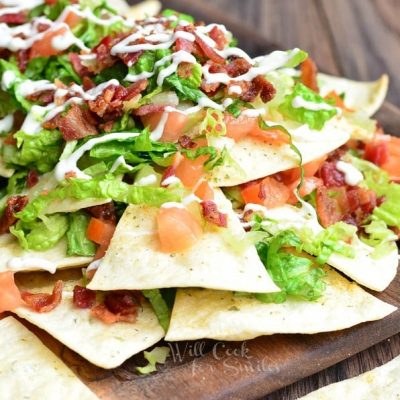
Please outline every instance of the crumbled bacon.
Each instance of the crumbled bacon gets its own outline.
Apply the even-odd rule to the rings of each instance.
[[[27,18],[25,13],[21,11],[21,12],[16,13],[12,13],[4,14],[0,15],[0,23],[13,24],[21,24],[25,23]]]
[[[115,207],[113,202],[110,202],[105,204],[89,207],[85,209],[91,216],[100,220],[109,222],[115,224],[116,224],[116,212]]]
[[[114,96],[116,88],[117,87],[112,85],[110,86],[109,86],[103,91],[101,95],[97,96],[95,100],[90,100],[88,103],[89,108],[92,112],[96,113],[99,117],[103,117],[104,115],[109,109],[110,104]]]
[[[92,72],[98,73],[104,69],[113,66],[117,62],[118,58],[111,55],[110,51],[113,45],[117,42],[113,40],[112,36],[105,36],[98,45],[94,47],[92,51],[96,56],[96,65],[93,67],[89,67],[90,70],[94,69]]]
[[[189,53],[193,53],[194,51],[194,46],[193,42],[183,38],[178,38],[175,42],[174,51],[181,51],[179,50],[185,51]]]
[[[28,202],[28,196],[11,196],[7,201],[5,210],[0,218],[0,235],[8,232],[10,227],[16,223],[17,219],[14,214],[18,212],[22,211]]]
[[[95,305],[96,299],[96,291],[94,291],[78,285],[77,284],[74,288],[73,293],[73,304],[78,308],[86,309],[87,308],[91,308]]]
[[[209,200],[207,201],[203,201],[200,203],[201,205],[204,218],[209,222],[220,227],[227,227],[228,220],[227,219],[227,214],[223,213],[220,212],[215,202]]]
[[[120,322],[125,322],[132,323],[136,322],[137,316],[137,312],[134,314],[125,315],[115,314],[108,310],[108,308],[103,304],[98,304],[90,310],[91,316],[101,321],[106,324],[112,324]]]
[[[82,85],[84,90],[87,91],[96,87],[96,85],[90,77],[86,76],[84,76],[82,80]]]
[[[246,91],[242,92],[240,99],[247,102],[253,102],[259,94],[261,99],[265,103],[271,100],[275,96],[276,91],[273,85],[263,77],[264,76],[259,75],[251,81],[251,83]]]
[[[300,78],[302,83],[309,88],[314,91],[318,93],[319,91],[318,83],[317,78],[318,69],[317,69],[316,65],[310,57],[308,57],[300,66],[301,70],[301,74]]]
[[[329,188],[332,187],[336,187],[345,185],[345,178],[343,173],[336,168],[336,163],[334,162],[325,162],[322,166],[319,171],[319,176],[323,181],[325,186]]]
[[[196,34],[195,42],[199,47],[204,55],[206,57],[214,62],[218,64],[223,64],[225,63],[225,59],[221,56],[211,47],[206,43],[197,35]]]
[[[196,147],[197,145],[190,137],[186,135],[183,135],[179,137],[178,142],[181,147],[185,149],[192,149]]]
[[[242,58],[234,58],[229,64],[224,67],[225,70],[228,75],[232,77],[237,77],[244,74],[248,72],[251,67],[251,65],[246,59]]]
[[[45,293],[32,293],[25,291],[21,292],[21,297],[27,305],[31,308],[36,312],[41,313],[49,312],[56,308],[60,304],[62,297],[63,282],[59,279],[55,284],[55,285],[51,294]]]
[[[29,95],[25,97],[30,101],[39,103],[42,105],[47,105],[53,102],[54,98],[54,90],[43,90],[45,91],[40,91]]]
[[[119,57],[124,63],[126,65],[129,67],[135,64],[143,53],[145,52],[143,51],[136,51],[138,52],[128,53],[124,53],[119,55]]]
[[[214,26],[209,33],[209,37],[213,40],[214,40],[216,44],[216,48],[219,50],[223,50],[226,45],[228,44],[228,40],[223,31],[216,26]]]
[[[93,116],[91,112],[86,108],[73,102],[70,108],[64,116],[60,114],[56,116],[53,120],[49,121],[50,123],[53,122],[60,130],[64,139],[64,140],[68,141],[80,139],[86,137],[86,136],[97,135],[98,131],[96,127],[96,121]]]
[[[140,297],[137,293],[130,291],[123,290],[119,291],[108,292],[105,296],[104,303],[108,310],[112,312],[113,314],[117,314],[125,316],[130,315],[136,315],[138,308],[140,305]]]
[[[18,67],[21,72],[25,72],[27,65],[29,61],[29,49],[22,49],[24,50],[19,50],[16,54],[17,59]]]
[[[37,172],[38,171],[32,170],[31,169],[28,173],[27,178],[27,187],[30,188],[34,187],[38,182],[39,180],[39,176]]]
[[[77,74],[81,77],[83,77],[89,75],[90,73],[88,68],[82,64],[79,54],[75,53],[70,53],[69,55],[69,59],[71,63],[73,68]]]
[[[164,105],[152,104],[148,104],[141,106],[134,110],[134,115],[139,116],[144,116],[152,113],[161,112],[165,109],[166,106]]]

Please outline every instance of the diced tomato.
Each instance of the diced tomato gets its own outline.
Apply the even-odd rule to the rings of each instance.
[[[194,245],[198,241],[202,234],[202,228],[197,218],[186,209],[174,207],[167,208],[160,208],[157,218],[158,234],[161,251],[171,253],[184,251]]]
[[[14,281],[14,272],[10,271],[0,273],[0,313],[7,311],[12,311],[23,304],[20,292]]]
[[[334,197],[330,197],[327,187],[322,186],[317,189],[316,204],[317,213],[321,224],[325,228],[341,220],[342,214],[339,208],[338,200]]]
[[[286,204],[290,197],[290,189],[283,183],[278,181],[272,177],[266,177],[261,181],[257,181],[253,184],[245,185],[241,190],[241,194],[243,199],[246,204],[250,203],[259,204],[263,205],[268,208],[273,208],[281,206]]]
[[[251,118],[246,116],[242,114],[235,118],[232,114],[226,113],[224,117],[224,121],[226,125],[226,135],[236,141],[239,141],[246,137],[250,132],[258,127],[258,122],[257,118]]]
[[[324,155],[324,156],[309,162],[303,165],[304,177],[313,177],[324,163],[328,155]],[[285,183],[291,183],[300,178],[300,168],[296,167],[280,173]]]
[[[214,193],[211,187],[207,181],[202,181],[195,191],[194,194],[201,199],[205,201],[214,199]]]
[[[200,156],[193,160],[188,159],[187,157],[183,156],[183,157],[177,166],[175,170],[175,176],[181,180],[184,185],[188,188],[193,188],[199,181],[203,177],[204,173],[204,164],[207,160],[207,156]]]
[[[90,220],[87,230],[87,235],[88,239],[99,245],[108,245],[110,242],[115,230],[115,225],[111,223],[92,217]]]
[[[164,142],[176,142],[180,136],[184,133],[186,126],[188,122],[188,116],[179,112],[170,112],[167,119],[166,123],[164,127],[163,134],[160,140]],[[156,112],[154,113],[148,114],[141,117],[144,126],[149,126],[151,130],[156,129],[163,115],[163,112]]]
[[[323,185],[322,180],[319,178],[313,176],[311,177],[304,177],[302,184],[299,190],[299,194],[302,198],[303,197],[312,193],[314,190]],[[288,203],[292,204],[296,204],[298,201],[297,197],[295,196],[294,191],[298,185],[300,181],[300,178],[298,178],[289,185],[290,195],[288,202]]]
[[[82,19],[79,15],[72,11],[69,11],[67,15],[63,21],[65,23],[72,29],[80,23]]]
[[[68,27],[63,26],[58,29],[49,31],[45,33],[41,39],[34,42],[30,50],[30,58],[43,57],[47,57],[60,54],[62,51],[55,49],[52,45],[52,41],[55,37],[65,35],[68,31]]]
[[[389,147],[388,142],[374,140],[366,144],[365,149],[364,158],[369,161],[380,167],[389,160]]]

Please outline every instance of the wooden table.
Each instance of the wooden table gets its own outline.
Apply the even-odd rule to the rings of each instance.
[[[383,73],[388,73],[391,79],[388,101],[400,107],[400,80],[399,76],[400,50],[400,25],[398,21],[400,14],[400,1],[396,0],[231,0],[202,0],[200,7],[214,8],[215,22],[229,14],[233,25],[239,21],[263,36],[270,42],[279,44],[282,49],[299,47],[309,52],[322,71],[358,80],[375,80]],[[292,400],[328,384],[352,377],[383,364],[400,354],[400,333],[383,342],[319,373],[297,382],[265,397],[264,400]],[[196,7],[193,0],[177,0],[169,3],[182,10],[187,10]]]

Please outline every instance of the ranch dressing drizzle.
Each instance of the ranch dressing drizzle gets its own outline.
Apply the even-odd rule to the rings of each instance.
[[[57,89],[56,85],[47,80],[43,80],[33,81],[28,79],[23,81],[18,85],[17,92],[20,96],[26,97],[35,93],[48,90],[55,90]]]
[[[328,111],[332,110],[336,110],[336,108],[331,106],[331,105],[324,103],[316,103],[308,101],[304,99],[300,96],[296,96],[292,101],[292,107],[297,108],[303,108],[311,111],[328,110]]]
[[[1,0],[0,5],[5,7],[0,9],[0,15],[11,14],[15,14],[21,12],[21,11],[30,10],[44,3],[44,0],[30,0],[29,2],[25,0],[26,1],[16,0]]]
[[[141,134],[138,132],[119,132],[115,133],[111,133],[101,137],[91,139],[76,150],[70,155],[66,158],[59,161],[54,170],[55,178],[59,181],[65,180],[65,174],[71,172],[76,174],[76,177],[86,179],[91,179],[91,177],[85,174],[77,167],[77,163],[79,159],[83,156],[85,152],[90,151],[95,145],[103,143],[114,140],[122,140],[139,136]]]
[[[158,141],[162,136],[168,119],[169,113],[166,109],[162,115],[158,124],[156,128],[151,132],[150,137],[151,140]]]
[[[341,172],[344,174],[345,181],[347,185],[354,186],[358,185],[364,179],[363,175],[356,167],[349,163],[341,161],[336,162],[336,168]]]
[[[53,274],[56,272],[57,268],[56,264],[43,258],[35,257],[31,257],[25,256],[27,257],[13,257],[7,262],[7,266],[10,270],[17,271],[34,268],[38,268],[42,270],[45,270]]]
[[[155,174],[151,174],[149,175],[144,177],[140,179],[136,182],[135,183],[136,186],[146,186],[151,185],[157,182],[157,177]]]
[[[127,164],[125,159],[122,155],[118,157],[113,164],[110,170],[111,173],[115,172],[118,168],[120,166],[122,166],[128,169],[129,170],[133,170],[134,168],[128,164]]]
[[[10,114],[8,115],[2,119],[0,119],[0,133],[7,133],[12,129],[14,122],[14,118],[13,114]]]

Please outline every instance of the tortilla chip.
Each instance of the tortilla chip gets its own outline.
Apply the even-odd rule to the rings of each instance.
[[[400,355],[388,363],[351,379],[344,380],[344,381],[328,385],[301,398],[301,400],[326,400],[349,399],[375,400],[380,399],[393,400],[400,399]]]
[[[320,90],[320,94],[323,96],[334,90],[339,95],[343,93],[345,94],[344,100],[346,107],[355,111],[359,111],[364,113],[368,116],[372,116],[382,105],[387,94],[389,81],[388,75],[384,74],[377,81],[366,82],[354,81],[347,79],[328,75],[320,73],[318,76]]]
[[[272,281],[260,259],[254,246],[250,245],[241,252],[235,251],[230,242],[235,235],[238,241],[245,235],[237,215],[233,212],[231,203],[225,198],[221,191],[215,189],[215,201],[218,205],[219,210],[228,214],[228,225],[227,232],[223,233],[224,229],[207,231],[202,236],[198,242],[184,253],[163,253],[158,248],[159,244],[156,232],[156,219],[158,208],[141,205],[132,205],[128,207],[118,225],[106,255],[89,286],[90,289],[103,290],[136,289],[146,289],[176,287],[203,287],[215,289],[257,292],[275,292],[280,290]],[[225,237],[227,233],[233,237]]]
[[[50,249],[42,252],[34,251],[27,251],[21,248],[17,239],[12,234],[0,235],[0,273],[9,270],[18,272],[25,271],[47,270],[53,272],[58,269],[74,267],[84,265],[89,263],[94,259],[91,257],[73,256],[69,257],[66,255],[67,247],[67,243],[65,239],[61,240],[57,245]]]
[[[162,6],[160,2],[156,0],[148,0],[138,3],[134,5],[129,5],[127,1],[123,0],[108,0],[109,5],[119,12],[119,14],[124,16],[128,19],[133,21],[137,20],[141,20],[147,17],[151,17],[157,15],[160,11]]]
[[[8,317],[0,321],[0,384],[2,400],[14,400],[18,399],[35,400],[46,398],[63,399],[95,400],[97,398],[60,360],[32,333],[13,317]]]
[[[344,329],[366,321],[381,319],[394,311],[396,307],[381,301],[366,292],[354,283],[351,283],[332,269],[324,267],[327,274],[324,279],[327,283],[327,287],[323,297],[317,301],[313,302],[298,300],[291,298],[282,304],[268,303],[263,303],[253,298],[235,296],[232,292],[195,289],[178,290],[166,339],[170,341],[191,340],[203,338],[209,338],[219,340],[245,340],[254,338],[258,336],[282,333],[291,333],[310,334]]]
[[[147,301],[143,303],[135,323],[117,323],[108,325],[95,318],[90,317],[90,309],[80,309],[74,306],[72,300],[74,286],[80,282],[77,278],[80,271],[71,270],[59,273],[54,276],[44,273],[37,273],[25,274],[15,277],[20,290],[28,290],[32,292],[51,292],[54,285],[55,280],[60,279],[64,280],[64,286],[61,304],[52,311],[47,313],[37,313],[27,308],[21,307],[14,312],[18,315],[44,330],[93,364],[106,369],[114,368],[122,364],[125,360],[159,341],[164,335],[164,330],[159,324],[156,316]]]
[[[355,257],[351,258],[335,253],[330,256],[327,263],[343,273],[360,284],[373,290],[382,291],[392,282],[396,275],[399,261],[397,247],[393,242],[393,249],[382,257],[376,259],[372,256],[374,249],[356,238],[352,242]],[[267,210],[265,208],[265,216],[270,219],[279,221],[278,229],[283,230],[293,228],[309,227],[316,235],[324,229],[320,226],[316,216],[308,218],[301,209],[290,205],[281,207]]]
[[[257,179],[298,166],[299,164],[299,157],[287,144],[280,146],[276,146],[251,138],[247,137],[234,144],[229,150],[230,159],[234,162],[225,162],[222,166],[214,168],[211,172],[209,177],[210,181],[213,185],[218,187],[233,186]],[[321,131],[310,130],[307,126],[292,122],[280,122],[292,135],[293,143],[298,149],[302,155],[303,164],[319,158],[341,146],[349,140],[355,127],[351,125],[343,118],[337,117],[326,123]],[[301,137],[298,133],[303,131]]]

